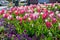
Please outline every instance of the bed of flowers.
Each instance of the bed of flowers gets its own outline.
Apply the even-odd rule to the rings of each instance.
[[[4,10],[3,8],[0,12],[0,40],[60,40],[60,5],[56,3],[57,4],[51,4],[49,5],[45,3],[44,4],[40,4],[27,6],[13,7],[9,10]]]

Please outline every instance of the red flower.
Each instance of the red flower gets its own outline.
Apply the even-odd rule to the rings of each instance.
[[[56,18],[52,18],[52,23],[56,23],[57,21],[57,19]]]
[[[44,13],[42,16],[43,19],[46,19],[48,15],[48,13]]]
[[[51,11],[49,16],[51,19],[54,15],[54,12]]]
[[[52,27],[52,23],[47,21],[46,24],[47,28],[48,28]]]

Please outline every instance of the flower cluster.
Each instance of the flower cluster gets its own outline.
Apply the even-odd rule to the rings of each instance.
[[[20,6],[20,7],[13,7],[10,10],[2,10],[0,11],[0,16],[1,16],[1,18],[4,18],[6,22],[9,24],[5,27],[10,26],[9,28],[11,29],[8,30],[9,31],[8,37],[12,37],[12,34],[16,36],[14,36],[15,38],[19,38],[19,40],[22,40],[22,39],[20,39],[21,38],[21,36],[19,36],[19,34],[24,34],[22,35],[23,37],[22,38],[27,39],[27,40],[32,40],[33,39],[33,36],[36,36],[37,38],[36,40],[40,39],[40,36],[42,38],[42,36],[47,40],[49,40],[49,39],[53,39],[53,37],[59,38],[60,36],[59,36],[60,35],[59,32],[60,32],[60,19],[59,19],[60,18],[60,7],[58,3],[55,3],[55,4],[46,4],[45,2],[44,4],[30,5],[30,6]],[[10,24],[13,24],[15,26],[13,30],[13,27],[10,26]],[[0,22],[0,24],[2,26],[2,24],[4,24],[4,23],[2,23],[2,21]],[[17,33],[15,32],[16,29]],[[23,36],[25,34],[25,36]],[[27,36],[26,34],[28,34]],[[25,33],[22,33],[25,32]],[[10,32],[10,31],[12,31]],[[9,35],[11,35],[9,36]],[[56,36],[56,35],[58,35]],[[26,38],[25,37],[26,36]],[[47,36],[45,37],[45,36]],[[30,37],[32,37],[30,38]],[[10,30],[10,31],[9,30]],[[19,37],[18,36],[19,36]],[[39,38],[38,38],[39,37]],[[58,39],[57,40],[58,40]]]

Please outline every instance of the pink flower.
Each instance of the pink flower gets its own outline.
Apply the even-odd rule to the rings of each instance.
[[[8,14],[3,14],[3,17],[6,18],[10,15]]]
[[[43,19],[46,19],[48,15],[48,13],[44,13],[42,16]]]
[[[21,16],[19,19],[19,20],[21,23],[23,19],[22,18]]]
[[[12,20],[13,19],[12,15],[10,15],[6,18],[9,20]]]
[[[12,11],[10,10],[7,12],[10,14],[12,14]]]
[[[52,18],[52,23],[56,23],[57,21],[57,19],[56,18]]]
[[[24,14],[25,12],[25,10],[20,10],[20,14]]]
[[[52,23],[47,21],[46,23],[46,27],[49,28],[53,27],[52,26]]]
[[[16,16],[19,15],[18,11],[15,11],[15,14]]]
[[[0,10],[0,15],[2,15],[2,12]]]
[[[49,16],[51,19],[54,15],[54,12],[50,12]]]
[[[60,14],[58,14],[57,15],[60,19]]]
[[[3,8],[2,10],[2,14],[4,14],[5,10]]]
[[[0,13],[0,15],[4,14],[5,10],[1,10]]]
[[[16,19],[19,20],[20,18],[20,16],[16,16]]]
[[[26,15],[22,18],[25,20],[29,17],[29,14],[24,14]]]

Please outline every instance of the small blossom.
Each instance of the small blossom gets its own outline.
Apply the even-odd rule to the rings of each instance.
[[[52,23],[47,21],[46,24],[47,28],[51,28],[52,27]]]

